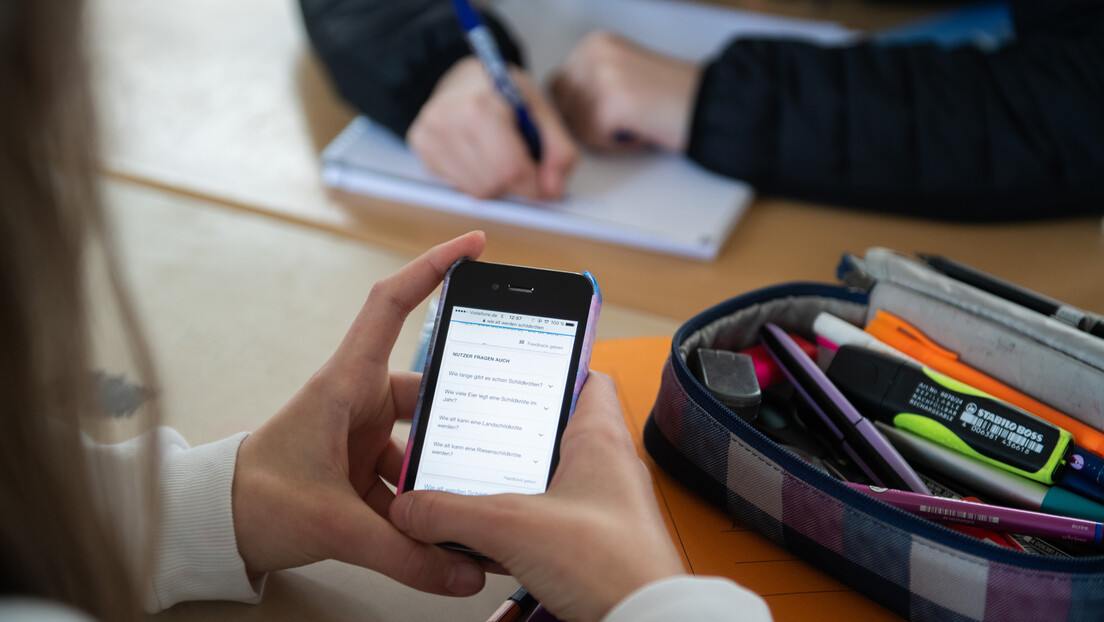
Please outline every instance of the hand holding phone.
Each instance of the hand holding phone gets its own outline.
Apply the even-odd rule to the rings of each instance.
[[[390,519],[403,533],[423,542],[460,541],[496,560],[540,601],[548,612],[563,619],[599,620],[628,595],[651,582],[687,573],[680,554],[674,545],[654,492],[652,477],[641,460],[621,410],[614,379],[593,371],[579,397],[578,408],[564,432],[562,459],[546,495],[499,495],[479,498],[417,491],[398,496],[390,507]]]
[[[592,275],[462,260],[451,268],[445,280],[398,490],[440,490],[467,495],[507,493],[537,494],[545,491],[558,460],[559,441],[586,376],[602,296]]]
[[[409,418],[417,399],[419,380],[416,374],[388,370],[391,350],[407,316],[441,284],[447,268],[461,257],[479,255],[486,241],[482,232],[472,232],[430,249],[392,275],[375,283],[343,340],[326,364],[271,418],[245,438],[237,449],[232,488],[234,533],[239,555],[251,576],[331,558],[377,571],[417,589],[432,593],[466,597],[484,587],[484,572],[473,559],[403,535],[385,516],[394,496],[388,483],[398,480],[402,448],[391,439],[396,419]]]

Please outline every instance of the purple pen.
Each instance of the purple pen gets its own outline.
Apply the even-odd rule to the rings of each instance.
[[[932,496],[847,482],[848,486],[905,511],[934,521],[982,527],[995,531],[1051,538],[1100,547],[1104,533],[1104,524],[1097,522],[1030,511]]]
[[[860,469],[877,484],[911,490],[918,493],[930,494],[930,490],[889,441],[879,433],[871,421],[864,418],[840,392],[815,363],[783,330],[773,323],[767,323],[759,330],[762,342],[793,385]]]

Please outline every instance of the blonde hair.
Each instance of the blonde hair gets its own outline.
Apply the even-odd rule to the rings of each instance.
[[[90,246],[100,244],[109,249],[98,185],[96,139],[83,32],[82,0],[9,0],[0,5],[0,169],[0,508],[0,578],[4,594],[38,597],[67,603],[105,621],[135,619],[140,615],[138,576],[123,558],[118,535],[97,508],[97,491],[88,478],[89,460],[80,433],[104,422],[92,377],[85,275]],[[123,326],[133,326],[133,315],[121,290],[114,261],[107,252],[106,268],[118,298]],[[133,355],[140,369],[150,369],[145,349],[135,330],[130,332]],[[148,416],[156,418],[156,409],[147,409]]]

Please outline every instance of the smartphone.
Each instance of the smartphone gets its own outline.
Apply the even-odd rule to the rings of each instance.
[[[398,488],[402,492],[413,490],[439,490],[468,495],[508,493],[538,494],[545,491],[559,459],[559,441],[585,380],[601,301],[600,289],[591,275],[460,259],[451,267],[445,278]]]

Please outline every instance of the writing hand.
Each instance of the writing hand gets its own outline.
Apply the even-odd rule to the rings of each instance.
[[[477,198],[489,198],[505,195],[514,195],[539,200],[553,200],[561,197],[571,171],[578,157],[578,151],[555,109],[528,75],[516,68],[511,68],[514,80],[522,92],[540,135],[543,154],[540,162],[533,162],[518,129],[515,113],[495,90],[483,67],[473,55],[459,61],[441,78],[409,129],[405,139],[428,169],[450,181],[461,191]]]

